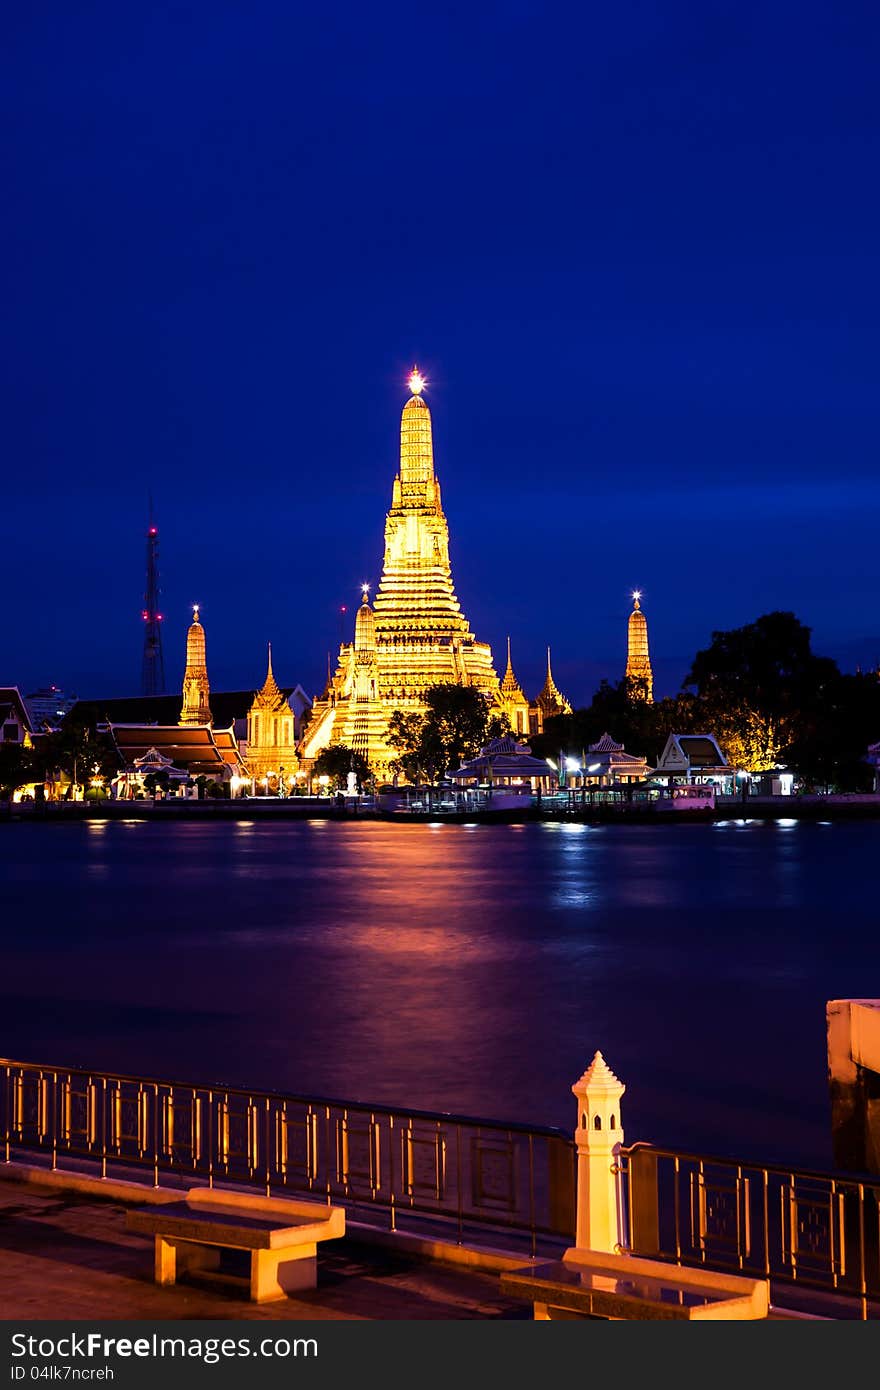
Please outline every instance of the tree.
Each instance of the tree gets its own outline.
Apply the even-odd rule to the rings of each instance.
[[[28,751],[20,743],[0,742],[0,799],[10,800],[16,791],[32,780],[32,760],[28,755]]]
[[[826,684],[816,705],[797,724],[794,736],[788,747],[786,760],[791,768],[800,774],[808,786],[845,791],[870,791],[873,786],[873,770],[866,762],[867,747],[880,739],[880,680],[875,672],[838,675]]]
[[[664,747],[669,733],[686,731],[694,727],[694,697],[687,693],[653,703],[643,699],[636,683],[625,678],[615,684],[603,680],[594,695],[590,705],[566,715],[556,715],[547,720],[543,734],[531,737],[530,742],[535,756],[556,758],[561,751],[577,758],[587,754],[590,744],[597,742],[606,731],[630,752],[643,754],[650,764],[656,762]]]
[[[811,649],[811,631],[790,612],[777,611],[761,616],[754,622],[737,629],[713,632],[710,646],[697,653],[683,687],[694,691],[697,711],[710,732],[715,732],[731,765],[753,771],[765,770],[785,761],[788,747],[827,701],[829,689],[841,676],[833,659],[816,656]]]
[[[412,782],[426,781],[432,784],[478,752],[488,739],[510,731],[508,721],[492,711],[485,695],[475,687],[449,682],[428,687],[424,697],[426,707],[424,715],[395,711],[389,722],[388,741],[397,752],[397,768]]]
[[[84,724],[72,723],[66,719],[58,730],[41,737],[34,746],[35,761],[45,776],[53,777],[59,772],[65,773],[72,783],[86,784],[94,776],[100,776],[107,781],[114,777],[119,767],[119,758],[111,738],[107,734],[89,730]]]
[[[170,784],[170,775],[168,771],[164,770],[151,772],[146,774],[143,779],[145,790],[155,799],[158,791],[160,790],[167,794]]]
[[[370,765],[361,753],[341,744],[325,748],[314,761],[312,768],[313,777],[328,775],[333,789],[346,789],[348,772],[353,769],[361,786],[372,779],[372,774]]]

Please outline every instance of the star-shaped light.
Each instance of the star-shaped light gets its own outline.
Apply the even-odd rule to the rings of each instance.
[[[425,379],[415,364],[408,380],[409,387],[413,395],[420,395],[426,383]]]

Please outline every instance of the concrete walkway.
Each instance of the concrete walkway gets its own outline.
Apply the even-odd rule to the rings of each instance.
[[[279,1302],[257,1305],[230,1293],[190,1284],[160,1287],[153,1282],[153,1239],[126,1230],[124,1203],[24,1182],[0,1182],[0,1307],[6,1320],[75,1319],[377,1319],[523,1319],[532,1316],[529,1306],[500,1297],[498,1274],[449,1265],[363,1241],[351,1235],[318,1247],[318,1288]]]

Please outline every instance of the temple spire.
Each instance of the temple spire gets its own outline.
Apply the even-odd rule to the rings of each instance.
[[[260,696],[269,701],[276,701],[281,698],[281,693],[274,676],[272,664],[272,655],[271,640],[268,643],[268,662],[266,679],[259,693]]]
[[[421,394],[426,382],[415,367],[408,380],[412,394],[402,410],[400,432],[400,462],[399,473],[400,495],[395,504],[405,508],[435,506],[434,468],[431,412]]]
[[[547,651],[547,673],[544,685],[536,700],[536,704],[540,706],[545,718],[561,713],[571,713],[572,707],[556,686],[552,675],[551,664],[551,650],[548,644]]]
[[[653,703],[653,678],[649,652],[647,620],[640,606],[641,592],[637,590],[632,593],[633,609],[629,616],[628,625],[628,649],[625,678],[635,683],[632,689],[632,697]]]
[[[212,722],[209,700],[210,691],[206,663],[206,652],[205,633],[199,617],[200,605],[193,604],[193,619],[187,634],[186,666],[183,683],[183,699],[179,721],[180,725],[204,725]]]
[[[500,688],[503,695],[508,696],[518,693],[522,693],[518,682],[513,671],[511,653],[511,640],[509,636],[507,638],[507,668]]]

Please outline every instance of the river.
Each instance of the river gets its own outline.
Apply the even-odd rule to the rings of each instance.
[[[0,827],[0,1053],[24,1060],[205,1082],[211,1081],[572,1128],[575,1104],[570,1089],[598,1047],[627,1088],[621,1110],[626,1137],[722,1154],[826,1168],[832,1163],[825,1043],[825,1005],[828,998],[880,996],[880,960],[875,857],[880,849],[880,823],[737,822],[652,826],[519,825],[398,825],[385,822],[195,822],[185,823],[83,821],[69,824],[10,823]]]

